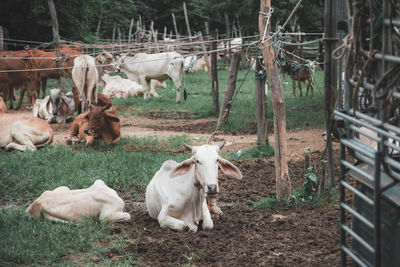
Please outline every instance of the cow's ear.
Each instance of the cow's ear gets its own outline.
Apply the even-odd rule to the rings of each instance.
[[[220,158],[219,161],[219,167],[223,173],[229,176],[240,180],[241,178],[242,180],[242,174],[238,168],[230,162],[229,161],[222,158]]]
[[[105,111],[105,114],[107,119],[112,121],[114,122],[118,122],[120,121],[118,115],[113,112],[109,111]]]
[[[180,163],[172,170],[170,174],[170,178],[173,178],[177,176],[185,174],[190,170],[192,166],[195,162],[194,159],[190,158],[192,159],[188,159]]]

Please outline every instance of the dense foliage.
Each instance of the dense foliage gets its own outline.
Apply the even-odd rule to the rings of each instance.
[[[150,21],[154,21],[156,29],[160,32],[164,32],[164,26],[168,28],[168,33],[173,30],[173,26],[171,13],[175,13],[178,29],[181,35],[187,35],[183,10],[183,1],[159,0],[74,0],[54,0],[57,12],[61,38],[68,40],[81,40],[85,42],[92,42],[102,38],[112,38],[114,24],[119,27],[122,35],[127,35],[132,17],[137,21],[140,15],[148,30]],[[225,14],[227,15],[231,28],[240,26],[244,35],[258,33],[259,0],[223,0],[219,1],[209,0],[187,0],[187,6],[190,24],[192,31],[206,31],[204,22],[208,21],[210,31],[214,32],[217,28],[220,34],[226,33]],[[36,41],[52,41],[52,36],[50,16],[47,1],[41,0],[1,0],[0,5],[0,24],[4,29],[6,38]],[[323,7],[323,0],[311,0],[302,2],[294,20],[303,31],[322,31]],[[283,24],[298,0],[276,0],[271,2],[275,10],[272,19],[272,25]],[[10,50],[14,44],[8,43]]]

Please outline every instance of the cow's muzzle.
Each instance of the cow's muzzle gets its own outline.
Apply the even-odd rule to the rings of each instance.
[[[218,186],[215,184],[209,184],[207,187],[207,194],[210,195],[218,194]]]
[[[92,135],[91,131],[90,130],[86,128],[84,131],[84,133],[90,136]]]

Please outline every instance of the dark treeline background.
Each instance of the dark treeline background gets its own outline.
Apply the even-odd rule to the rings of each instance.
[[[135,19],[136,23],[140,14],[148,30],[152,19],[159,33],[164,33],[164,26],[167,26],[168,34],[173,30],[173,24],[171,13],[175,13],[178,29],[181,35],[187,35],[186,27],[183,10],[183,1],[173,0],[54,0],[57,13],[61,38],[67,40],[80,40],[86,43],[92,43],[104,38],[112,38],[114,24],[118,25],[122,33],[127,37],[131,18]],[[258,33],[259,0],[186,0],[191,31],[201,31],[205,34],[204,22],[208,21],[211,33],[217,28],[220,34],[226,33],[225,18],[224,12],[228,14],[230,25],[239,21],[243,35],[252,35]],[[5,38],[43,42],[52,40],[51,23],[47,0],[0,0],[0,26],[3,26]],[[321,32],[323,28],[323,16],[324,0],[308,0],[303,2],[296,14],[298,19],[294,19],[302,32]],[[296,4],[299,0],[272,0],[274,10],[272,18],[272,25],[283,24]],[[9,49],[13,49],[12,43],[8,43]],[[97,29],[100,21],[100,26],[98,36]],[[135,25],[133,32],[137,31]]]

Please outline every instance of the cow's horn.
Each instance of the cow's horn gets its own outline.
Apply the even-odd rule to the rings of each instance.
[[[103,107],[103,111],[109,110],[108,109],[112,106],[109,105],[107,105]]]
[[[219,144],[218,145],[220,151],[224,146],[225,144],[225,140],[223,140],[223,142]]]
[[[184,143],[185,148],[191,151],[192,151],[192,146],[188,145],[189,144]]]

